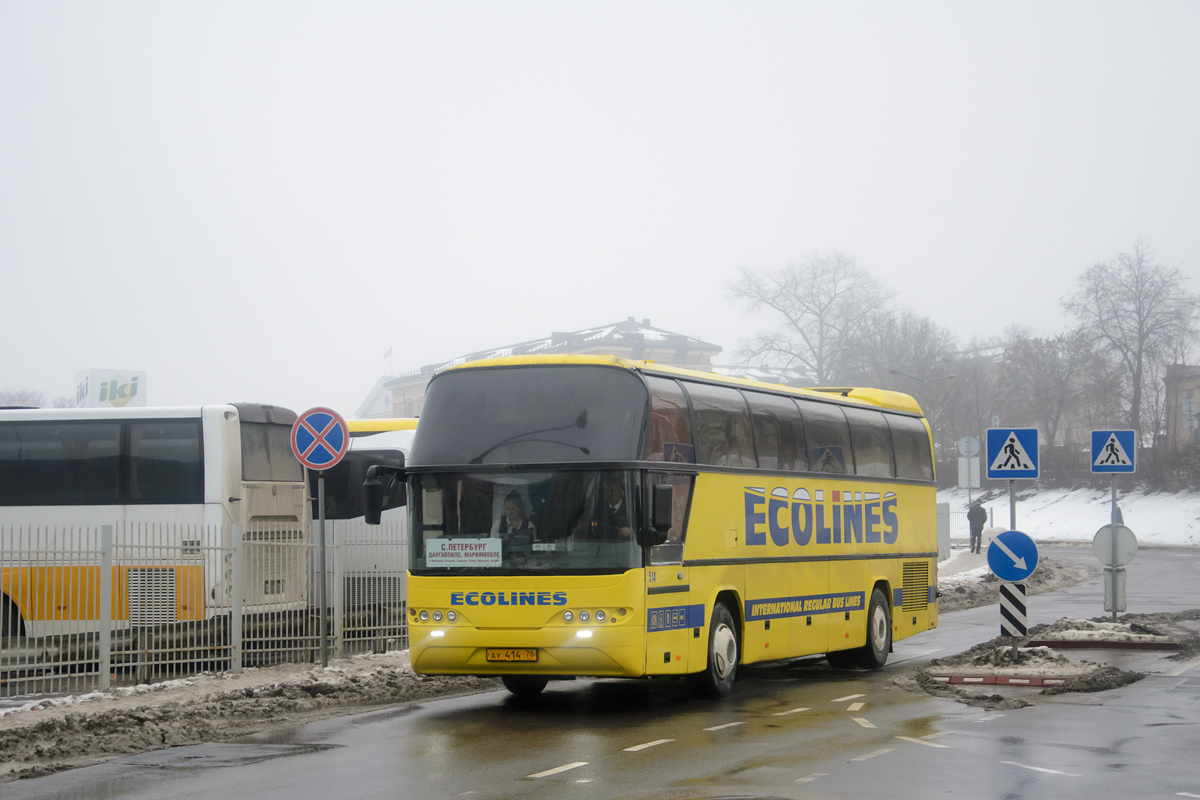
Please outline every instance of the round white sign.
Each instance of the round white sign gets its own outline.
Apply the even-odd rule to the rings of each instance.
[[[1108,567],[1118,567],[1126,565],[1134,559],[1138,547],[1136,537],[1131,529],[1123,525],[1108,524],[1100,528],[1093,539],[1093,550],[1100,561]],[[1116,546],[1114,552],[1114,535],[1116,540]]]

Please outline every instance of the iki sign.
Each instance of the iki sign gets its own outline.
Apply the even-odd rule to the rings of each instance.
[[[92,370],[76,373],[76,384],[75,401],[76,407],[96,408],[101,407],[146,407],[146,371]]]

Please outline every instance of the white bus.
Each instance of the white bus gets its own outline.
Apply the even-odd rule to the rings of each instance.
[[[249,565],[244,573],[242,597],[245,611],[299,611],[306,607],[311,522],[304,470],[291,451],[289,437],[296,413],[271,405],[233,404],[195,407],[0,410],[0,612],[4,637],[37,637],[88,632],[98,628],[100,527],[111,524],[115,538],[112,607],[117,625],[184,622],[227,614],[231,605],[233,525],[241,525]]]
[[[326,542],[333,547],[341,582],[346,631],[351,638],[370,637],[403,626],[408,559],[407,542],[407,511],[401,498],[404,487],[398,483],[383,500],[382,525],[370,527],[364,523],[363,486],[367,470],[373,465],[402,466],[410,451],[418,421],[414,418],[347,419],[350,436],[349,449],[342,461],[325,473]],[[309,471],[313,519],[318,518],[316,473]],[[332,584],[327,591],[336,591]]]

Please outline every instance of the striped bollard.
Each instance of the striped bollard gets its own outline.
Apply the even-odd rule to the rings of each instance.
[[[1001,634],[1007,636],[1027,636],[1027,620],[1026,587],[1024,583],[1000,583]]]

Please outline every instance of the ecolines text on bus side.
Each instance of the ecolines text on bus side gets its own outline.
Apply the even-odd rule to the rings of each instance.
[[[898,498],[894,492],[871,492],[810,490],[800,487],[790,497],[787,489],[776,486],[767,497],[765,487],[745,487],[745,541],[748,546],[763,546],[770,542],[778,547],[786,546],[792,541],[801,546],[816,544],[894,544],[899,537]]]

